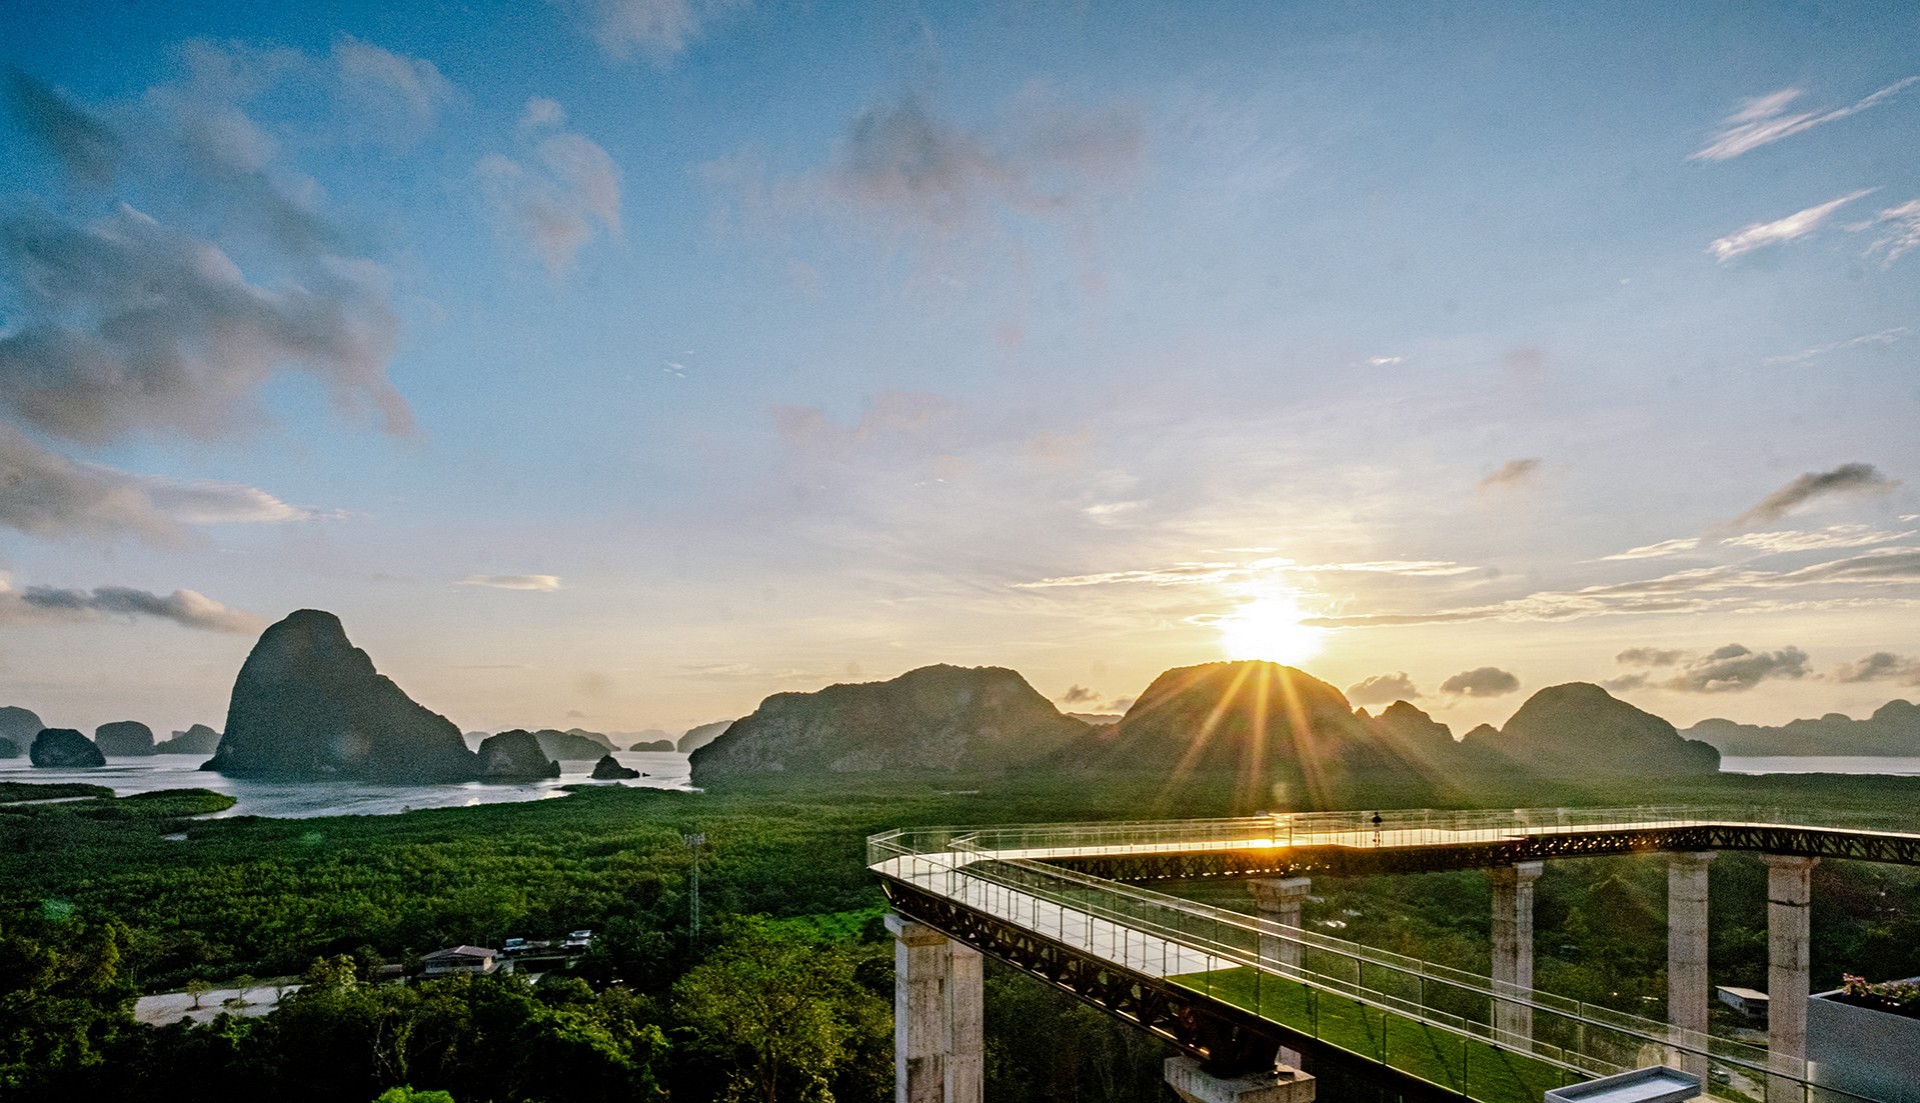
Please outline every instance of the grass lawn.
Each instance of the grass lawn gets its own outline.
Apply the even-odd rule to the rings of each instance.
[[[1548,1089],[1585,1079],[1536,1059],[1446,1031],[1394,1013],[1387,1012],[1277,976],[1257,974],[1250,966],[1170,977],[1170,981],[1255,1012],[1262,1017],[1339,1048],[1384,1064],[1482,1103],[1536,1103]]]

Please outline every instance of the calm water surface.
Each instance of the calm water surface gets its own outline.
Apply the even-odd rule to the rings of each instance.
[[[378,785],[353,782],[282,782],[231,778],[197,769],[207,756],[177,755],[108,759],[105,767],[85,769],[33,769],[26,757],[0,760],[0,780],[41,783],[81,782],[111,787],[118,796],[163,789],[202,788],[234,795],[237,804],[219,816],[251,815],[296,818],[358,814],[387,814],[419,809],[470,806],[565,797],[560,786],[580,783],[691,790],[689,756],[673,752],[620,752],[613,755],[621,764],[651,775],[623,782],[591,782],[592,761],[565,761],[560,778],[514,783],[467,783],[444,785]]]
[[[1920,776],[1920,758],[1907,757],[1837,756],[1722,756],[1720,772],[1752,775],[1794,773],[1867,774],[1902,776]]]

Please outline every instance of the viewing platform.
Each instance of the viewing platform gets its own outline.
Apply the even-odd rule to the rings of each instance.
[[[920,971],[959,966],[977,976],[979,953],[989,954],[1169,1041],[1220,1077],[1261,1073],[1289,1055],[1387,1080],[1409,1098],[1537,1103],[1546,1091],[1660,1064],[1708,1079],[1705,1098],[1791,1103],[1845,1103],[1865,1099],[1822,1084],[1804,1058],[1809,872],[1822,856],[1920,865],[1920,834],[1847,826],[1809,826],[1766,812],[1667,809],[1555,810],[1499,812],[1396,811],[1277,814],[1217,820],[900,830],[871,837],[868,860],[894,907],[902,940],[898,1046],[903,1100],[972,1103],[966,1070],[980,1048],[954,1024],[978,1020],[977,995],[942,973],[939,1009],[912,1005],[908,936],[918,939]],[[1540,992],[1532,987],[1532,884],[1550,859],[1643,852],[1669,854],[1671,1022],[1662,1023]],[[1299,919],[1310,872],[1379,873],[1487,868],[1494,883],[1493,976],[1481,976],[1303,930]],[[1769,862],[1770,986],[1777,993],[1767,1049],[1706,1034],[1706,864],[1719,850],[1757,851]],[[1159,879],[1243,877],[1255,887],[1256,915],[1196,903],[1142,887]],[[953,1067],[940,1059],[942,1037],[956,1046]],[[906,1063],[925,1055],[916,1086]],[[945,1087],[928,1095],[934,1067]]]

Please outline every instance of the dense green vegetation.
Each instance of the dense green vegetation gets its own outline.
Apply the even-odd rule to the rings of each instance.
[[[450,1092],[457,1102],[615,1098],[883,1100],[890,1095],[890,950],[876,923],[884,902],[864,866],[865,835],[901,825],[1199,816],[1251,811],[1228,779],[1171,789],[1158,779],[1095,786],[982,780],[942,790],[914,783],[764,783],[699,794],[595,786],[554,801],[315,820],[190,819],[226,798],[194,792],[117,799],[88,790],[81,800],[0,805],[0,1015],[0,1095],[164,1099],[224,1088],[257,1097],[367,1101],[391,1087]],[[1624,856],[1553,863],[1536,890],[1538,981],[1550,990],[1658,1018],[1664,1012],[1664,862]],[[995,1099],[1157,1100],[1161,1046],[1044,987],[995,967],[988,976],[988,1088]],[[1317,879],[1306,919],[1328,933],[1454,966],[1485,971],[1488,892],[1479,873]],[[1815,975],[1920,973],[1920,884],[1911,870],[1829,861],[1815,871]],[[1545,786],[1436,794],[1453,805],[1737,803],[1798,807],[1909,826],[1920,782],[1877,778],[1719,778],[1613,792]],[[599,935],[571,977],[550,977],[537,989],[506,977],[382,987],[364,983],[369,967],[460,942],[496,945],[507,936],[545,937],[583,926]],[[133,995],[207,981],[303,974],[323,959],[315,985],[263,1019],[224,1018],[211,1027],[135,1028],[126,1017]],[[1750,857],[1726,854],[1712,866],[1715,982],[1759,984],[1765,972],[1764,867]],[[702,832],[702,939],[689,934],[690,832]],[[1428,791],[1326,794],[1322,805],[1389,808]],[[1244,885],[1216,882],[1166,888],[1246,908]],[[778,1005],[750,1006],[772,977],[789,980]]]

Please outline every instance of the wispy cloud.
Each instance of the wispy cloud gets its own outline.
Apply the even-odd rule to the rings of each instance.
[[[1625,551],[1600,557],[1602,561],[1629,560],[1665,557],[1698,549],[1701,543],[1700,537],[1687,537],[1662,541],[1629,549]]]
[[[1835,524],[1816,530],[1779,530],[1738,534],[1718,539],[1711,537],[1687,537],[1663,541],[1600,557],[1600,561],[1620,561],[1668,557],[1688,552],[1721,547],[1755,550],[1765,555],[1868,546],[1889,543],[1916,535],[1914,530],[1886,530],[1860,524]]]
[[[1868,546],[1888,543],[1916,535],[1914,530],[1901,531],[1881,530],[1862,525],[1834,525],[1818,531],[1801,531],[1791,530],[1748,533],[1728,538],[1722,542],[1726,546],[1755,549],[1767,554],[1774,554]]]
[[[1290,559],[1275,557],[1243,562],[1184,562],[1162,567],[1055,577],[1014,584],[1019,588],[1034,589],[1112,585],[1190,586],[1195,585],[1215,585],[1246,580],[1279,572],[1388,574],[1416,577],[1448,577],[1480,572],[1482,568],[1446,561],[1411,561],[1389,560],[1342,563],[1300,564]]]
[[[1522,458],[1507,461],[1499,468],[1481,479],[1478,484],[1478,492],[1483,493],[1502,487],[1518,485],[1528,482],[1540,470],[1542,461],[1537,458]]]
[[[1830,471],[1804,473],[1772,493],[1728,524],[1728,528],[1743,528],[1776,520],[1800,506],[1817,499],[1836,496],[1885,493],[1898,485],[1869,464],[1856,462],[1844,464]]]
[[[518,575],[470,575],[458,580],[457,584],[479,586],[500,589],[545,592],[552,592],[562,588],[562,581],[558,576],[539,574]]]
[[[1775,221],[1751,224],[1725,237],[1712,241],[1707,250],[1722,264],[1754,250],[1794,240],[1816,231],[1841,207],[1874,192],[1875,187],[1859,190],[1819,205],[1807,208]]]
[[[1563,621],[1599,616],[1748,610],[1785,607],[1757,600],[1765,594],[1830,586],[1903,587],[1920,583],[1920,549],[1896,546],[1785,571],[1769,571],[1730,566],[1696,568],[1651,578],[1564,591],[1542,591],[1496,603],[1423,612],[1355,614],[1309,618],[1301,622],[1309,626],[1335,628],[1388,627],[1484,621]],[[1817,595],[1794,603],[1794,608],[1806,609],[1861,606],[1859,599],[1822,597]],[[1876,598],[1867,603],[1900,603],[1898,598]]]
[[[1869,226],[1879,226],[1881,235],[1866,249],[1866,255],[1883,254],[1883,267],[1891,265],[1902,255],[1920,245],[1920,199],[1914,199],[1879,212]]]
[[[242,634],[259,631],[267,625],[265,617],[232,608],[193,590],[176,590],[166,596],[124,586],[103,586],[89,590],[34,586],[18,591],[0,580],[0,623],[25,622],[86,622],[116,617],[157,619],[200,630]]]
[[[622,172],[603,148],[579,133],[557,129],[565,123],[565,112],[556,101],[534,96],[523,111],[519,130],[531,146],[520,161],[501,153],[491,153],[479,159],[474,170],[498,230],[535,252],[556,279],[572,267],[576,254],[602,230],[616,237],[621,234],[620,194]]]
[[[775,428],[784,445],[797,455],[813,459],[843,458],[861,445],[887,437],[920,433],[955,411],[955,403],[939,395],[899,391],[884,391],[872,397],[853,425],[844,426],[835,422],[826,412],[814,406],[775,406],[771,413]]]
[[[1788,112],[1789,106],[1804,94],[1802,89],[1790,87],[1743,101],[1737,110],[1722,121],[1722,128],[1710,136],[1705,146],[1688,156],[1691,161],[1723,161],[1824,124],[1843,119],[1874,106],[1919,80],[1920,76],[1910,76],[1885,87],[1849,106],[1822,111]]]
[[[1910,331],[1908,327],[1901,326],[1808,348],[1795,353],[1771,357],[1763,362],[1769,365],[1782,365],[1799,363],[1837,351],[1870,344],[1890,345],[1906,337]],[[1915,201],[1915,217],[1920,220],[1920,201]],[[1915,232],[1920,234],[1920,222],[1916,222]]]

